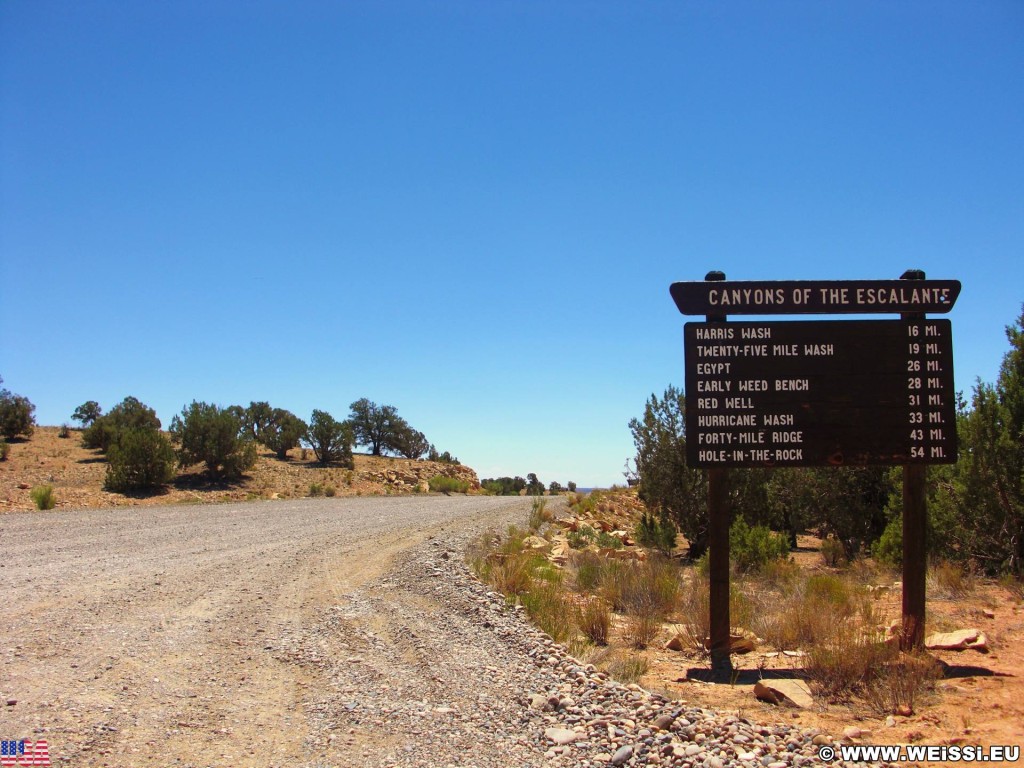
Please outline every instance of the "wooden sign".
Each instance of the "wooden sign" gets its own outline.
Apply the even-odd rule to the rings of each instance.
[[[803,321],[686,323],[685,330],[687,464],[693,467],[777,467],[955,463],[957,454],[951,325],[948,320]]]
[[[870,281],[719,281],[675,282],[670,287],[671,294],[681,314],[692,315],[844,314],[912,313],[947,313],[953,307],[962,286],[957,280],[874,280]]]

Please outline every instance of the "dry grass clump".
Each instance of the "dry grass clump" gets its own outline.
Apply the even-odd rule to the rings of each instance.
[[[554,519],[552,513],[546,509],[546,500],[538,497],[533,500],[531,506],[531,511],[528,523],[529,530],[536,533],[544,524],[549,523]]]
[[[646,648],[656,637],[669,613],[674,609],[679,593],[678,573],[675,566],[662,558],[653,558],[643,563],[627,565],[617,571],[616,594],[622,611],[627,615],[626,636],[633,648],[640,649]]]
[[[599,589],[605,577],[605,566],[608,561],[596,553],[588,551],[573,552],[570,559],[570,565],[572,569],[574,585],[577,591],[584,593],[594,593]]]
[[[681,622],[680,629],[691,645],[697,652],[706,653],[705,640],[710,639],[710,581],[707,575],[695,570],[692,577],[681,590],[676,606],[676,613]],[[749,629],[760,635],[758,618],[764,614],[763,602],[764,598],[760,590],[744,588],[760,582],[754,581],[749,583],[730,580],[730,623],[733,627]]]
[[[829,636],[818,638],[816,642],[808,647],[804,670],[813,693],[833,702],[848,701],[856,694],[861,692],[883,664],[891,660],[896,652],[896,647],[866,636],[850,623],[840,623]]]
[[[527,591],[520,594],[520,601],[535,624],[556,642],[565,643],[571,640],[576,634],[576,626],[574,620],[575,606],[567,597],[559,582],[540,579],[535,579]]]
[[[539,564],[537,555],[525,549],[523,542],[527,534],[514,526],[510,526],[505,537],[501,536],[492,531],[485,533],[471,544],[467,552],[467,558],[472,568],[482,580],[512,599],[527,592],[532,584],[534,567]]]
[[[50,510],[54,508],[56,503],[56,499],[53,486],[47,484],[33,487],[30,492],[30,497],[38,510]]]
[[[1019,602],[1024,602],[1024,580],[1020,577],[1009,574],[1004,574],[999,581],[1000,585],[1009,592],[1013,599]]]
[[[864,687],[864,698],[873,709],[880,714],[913,713],[922,695],[933,689],[935,680],[942,677],[942,666],[932,657],[924,653],[915,654],[899,654],[883,663],[869,679]]]
[[[611,612],[609,606],[601,598],[593,598],[587,600],[576,608],[576,623],[582,633],[594,644],[600,646],[607,646],[611,625]]]
[[[624,684],[637,683],[648,672],[650,665],[646,658],[638,654],[630,654],[623,656],[614,656],[605,666],[606,672],[613,678]]]
[[[927,577],[927,586],[929,595],[933,597],[956,600],[964,598],[973,594],[977,585],[977,578],[972,568],[944,560],[940,560],[929,565]]]

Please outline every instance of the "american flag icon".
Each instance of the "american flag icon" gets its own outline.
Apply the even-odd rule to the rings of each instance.
[[[0,744],[0,766],[51,766],[47,741],[43,740],[32,741],[28,740],[2,740]]]

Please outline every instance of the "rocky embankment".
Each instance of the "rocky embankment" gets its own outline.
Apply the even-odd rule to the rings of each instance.
[[[388,768],[558,766],[569,768],[596,768],[600,766],[665,766],[779,768],[817,764],[819,746],[834,743],[830,736],[781,724],[758,724],[731,713],[719,713],[664,698],[634,685],[622,685],[577,659],[529,623],[520,606],[512,607],[471,574],[462,560],[468,537],[463,533],[446,533],[404,556],[375,591],[350,596],[340,615],[388,615],[396,621],[389,644],[379,630],[356,633],[352,655],[332,663],[332,680],[343,681],[334,695],[318,704],[326,734],[340,727],[354,746],[362,742],[361,760]],[[418,674],[394,678],[385,657],[416,658]],[[443,612],[432,621],[421,607],[428,603],[443,606]]]

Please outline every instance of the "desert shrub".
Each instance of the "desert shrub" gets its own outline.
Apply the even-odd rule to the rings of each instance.
[[[631,654],[624,657],[616,657],[606,666],[606,671],[609,676],[623,684],[638,683],[643,676],[649,669],[649,662],[644,656],[637,654]]]
[[[622,580],[623,590],[623,602],[628,610],[651,611],[661,616],[665,615],[673,609],[680,592],[677,569],[671,562],[657,558],[652,558],[646,562],[625,568]]]
[[[804,670],[811,688],[814,693],[832,702],[849,701],[854,695],[863,691],[868,682],[882,665],[896,654],[895,646],[880,642],[857,631],[854,627],[834,621],[831,633],[826,637],[821,638],[807,649]]]
[[[308,431],[308,425],[301,419],[285,409],[278,408],[273,410],[270,420],[260,427],[260,441],[275,453],[278,459],[286,459],[289,450],[298,446],[301,440]]]
[[[592,543],[596,537],[596,533],[588,526],[582,526],[576,531],[570,531],[567,535],[568,544],[571,549],[578,550],[584,549]]]
[[[531,505],[531,511],[528,524],[531,531],[538,531],[544,523],[549,522],[552,518],[551,513],[546,510],[546,500],[539,498],[533,498]]]
[[[109,463],[104,484],[108,490],[123,493],[157,488],[169,482],[174,477],[176,458],[173,448],[165,436],[156,429],[146,428],[129,428],[120,432],[116,442],[110,445],[108,452]]]
[[[529,560],[525,557],[519,556],[511,556],[491,562],[485,571],[487,581],[501,593],[511,597],[525,594],[530,588],[532,584],[532,578]]]
[[[836,568],[846,564],[848,559],[845,547],[835,537],[829,536],[821,541],[820,552],[823,563],[828,567]]]
[[[324,495],[324,485],[318,482],[312,482],[309,487],[309,491],[308,495],[311,497],[319,497]]]
[[[885,660],[867,680],[864,689],[864,698],[875,711],[882,715],[886,715],[908,710],[914,713],[917,702],[925,692],[929,690],[942,675],[941,667],[934,658],[924,653],[918,654],[900,654],[897,658]]]
[[[929,594],[935,597],[954,599],[961,599],[973,593],[976,587],[976,578],[969,565],[956,563],[945,560],[939,560],[928,567],[928,587]]]
[[[618,602],[627,616],[626,637],[633,647],[639,649],[646,647],[656,636],[667,614],[674,608],[678,595],[679,587],[675,568],[666,561],[652,560],[647,562],[623,567],[618,576]]]
[[[662,623],[661,618],[654,613],[646,610],[642,610],[627,616],[625,631],[625,637],[631,646],[638,650],[646,649],[657,635],[661,628]]]
[[[605,560],[602,568],[599,593],[612,607],[615,612],[624,613],[627,609],[624,585],[628,576],[626,563],[616,560]]]
[[[676,613],[680,617],[684,633],[695,648],[704,649],[704,641],[710,637],[710,581],[708,576],[695,573],[690,582],[680,588],[675,604]],[[730,624],[734,627],[754,628],[758,626],[756,620],[762,613],[761,607],[746,595],[738,583],[733,580],[730,584]]]
[[[890,520],[879,539],[872,545],[872,555],[878,562],[890,567],[899,568],[902,564],[903,549],[902,536],[902,515],[897,515]]]
[[[593,643],[600,646],[608,645],[608,640],[611,622],[611,613],[608,605],[598,597],[587,601],[577,607],[576,618],[576,623],[580,631]]]
[[[789,551],[789,543],[786,536],[771,532],[767,527],[759,525],[750,527],[743,518],[739,517],[733,522],[729,533],[731,558],[740,572],[761,570],[769,561],[787,558]]]
[[[513,478],[511,477],[487,478],[482,480],[481,485],[485,490],[494,495],[502,495],[513,496],[518,495],[520,491],[526,488],[526,480],[521,477],[517,476]],[[435,460],[436,452],[431,454],[431,460]]]
[[[797,581],[801,576],[801,568],[790,558],[772,560],[763,565],[761,569],[756,573],[756,578],[762,582],[766,588],[776,589],[784,592],[792,590]]]
[[[352,427],[347,421],[339,422],[328,413],[320,410],[314,410],[304,439],[313,449],[320,464],[337,463],[350,469],[354,469],[354,462],[352,454],[352,447],[355,439]]]
[[[1007,573],[1002,575],[999,580],[1000,585],[1008,591],[1013,598],[1019,602],[1024,601],[1024,579]],[[2,446],[0,446],[0,459],[3,454]]]
[[[425,435],[421,432],[413,428],[403,420],[399,418],[399,423],[396,427],[390,441],[390,448],[399,455],[411,459],[419,459],[429,452],[430,444]]]
[[[520,601],[535,624],[557,642],[566,642],[576,630],[573,622],[574,606],[568,599],[558,583],[544,580],[533,581],[526,592],[521,594]]]
[[[327,497],[336,497],[337,489],[332,485],[327,485],[324,489],[324,495]]]
[[[69,425],[65,423],[66,424],[62,424],[58,431],[58,437],[62,439],[66,439],[70,437],[71,430]]]
[[[610,549],[617,550],[623,548],[623,543],[621,539],[608,533],[601,532],[596,535],[595,544],[602,549]]]
[[[660,517],[648,511],[644,511],[636,527],[636,535],[637,541],[642,547],[655,548],[665,553],[670,553],[675,546],[677,531],[675,524],[669,519]]]
[[[584,592],[592,592],[600,586],[603,577],[604,565],[604,558],[594,552],[580,552],[574,553],[571,560],[574,570],[574,579],[577,590]]]
[[[708,543],[707,486],[706,473],[689,467],[686,462],[685,423],[685,401],[682,391],[670,385],[660,400],[653,394],[646,404],[642,418],[634,418],[629,423],[636,450],[636,471],[639,480],[638,489],[639,497],[652,510],[674,521],[690,544],[690,557],[697,558],[704,552]]]
[[[70,418],[81,423],[83,427],[88,427],[102,415],[102,409],[97,401],[90,400],[77,407]]]
[[[256,462],[256,450],[252,440],[243,435],[243,424],[241,418],[234,411],[203,402],[194,401],[185,407],[180,416],[175,416],[170,427],[172,440],[179,445],[178,452],[179,462],[182,467],[203,463],[212,477],[220,479],[236,479]]]
[[[5,389],[0,389],[0,435],[8,440],[21,436],[30,437],[34,431],[35,421],[34,415],[35,407],[27,397],[14,394]]]
[[[10,448],[9,444],[4,440],[0,440],[0,461],[4,461],[7,460],[9,454]]]
[[[54,508],[56,501],[53,487],[50,485],[40,485],[31,489],[30,497],[38,510],[49,510]]]
[[[854,633],[847,625],[848,620],[859,615],[868,624],[878,623],[879,618],[873,614],[875,609],[867,593],[852,586],[846,579],[830,574],[813,574],[801,583],[796,583],[784,594],[771,596],[771,606],[757,616],[756,631],[778,650],[808,649],[818,644],[830,642],[839,625]]]
[[[805,598],[808,602],[828,607],[834,613],[844,617],[853,614],[853,592],[849,584],[841,577],[829,574],[814,574],[808,577],[805,587]]]
[[[106,453],[122,431],[129,429],[143,429],[160,430],[161,424],[154,410],[132,396],[128,396],[106,415],[98,415],[82,433],[82,445],[87,448],[98,449]]]
[[[486,533],[472,544],[468,553],[474,572],[484,581],[506,596],[515,597],[524,593],[529,589],[532,582],[532,568],[541,557],[526,551],[523,543],[527,533],[511,525],[504,537],[491,532]]]
[[[447,494],[452,493],[466,493],[469,489],[469,482],[466,480],[439,475],[429,478],[428,484],[431,491],[440,492]]]

